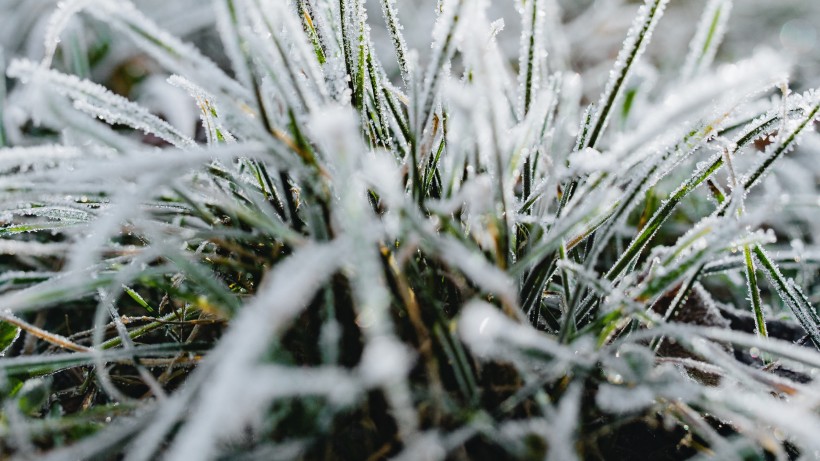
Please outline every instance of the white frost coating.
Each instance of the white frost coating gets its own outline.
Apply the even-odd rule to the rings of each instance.
[[[403,27],[399,22],[395,4],[395,0],[380,0],[383,15],[395,49],[401,75],[405,88],[411,87],[411,79],[414,70],[410,68],[410,62],[407,58],[408,51],[404,37],[402,33]]]
[[[726,251],[743,245],[766,242],[770,237],[764,232],[749,233],[747,228],[757,226],[763,218],[762,214],[747,214],[736,220],[733,216],[735,210],[731,210],[723,217],[708,217],[701,220],[696,226],[679,238],[674,247],[670,248],[657,247],[653,249],[646,264],[649,275],[639,283],[634,294],[638,298],[659,295],[685,277],[687,271],[698,264],[705,263],[713,255],[721,251]]]
[[[32,280],[32,281],[48,279],[52,278],[58,274],[56,272],[44,271],[6,271],[0,275],[0,282],[3,283],[15,280]]]
[[[353,101],[363,105],[367,86],[367,71],[365,62],[369,44],[368,40],[369,30],[365,0],[339,0],[339,9],[341,19],[340,30],[346,65],[346,70],[351,80],[351,85]]]
[[[81,80],[75,76],[41,68],[32,62],[25,60],[15,60],[10,65],[8,71],[9,76],[18,78],[25,82],[31,81],[35,83],[44,85],[73,100],[76,108],[91,115],[102,118],[109,123],[120,123],[145,132],[152,133],[178,147],[185,147],[195,145],[192,140],[167,123],[152,114],[147,110],[139,105],[111,92],[102,86],[87,80]]]
[[[358,370],[364,383],[371,387],[393,384],[404,380],[414,361],[412,352],[403,343],[392,337],[381,336],[371,339],[366,346]]]
[[[342,178],[348,179],[357,170],[359,161],[365,150],[358,133],[358,116],[351,108],[337,105],[328,105],[314,111],[308,124],[310,132],[321,144],[325,151],[332,154],[328,160],[336,166]]]
[[[493,180],[493,199],[496,205],[495,217],[504,228],[511,228],[512,217],[511,206],[514,201],[512,173],[509,169],[511,140],[506,134],[513,125],[513,115],[509,110],[509,101],[514,100],[514,89],[504,69],[504,60],[496,40],[492,33],[493,28],[487,15],[488,1],[476,1],[465,4],[462,13],[463,17],[457,36],[457,40],[463,54],[465,66],[469,69],[472,90],[475,96],[469,103],[469,110],[479,155],[479,163],[488,170]]]
[[[607,171],[611,170],[615,164],[615,159],[608,155],[604,155],[596,149],[590,148],[584,148],[571,154],[569,159],[570,163],[571,171],[579,175],[590,174],[588,173]]]
[[[401,350],[400,342],[392,335],[395,330],[389,311],[391,307],[391,294],[388,290],[380,255],[377,250],[382,234],[383,225],[372,215],[362,172],[366,149],[358,133],[357,114],[348,107],[330,106],[313,114],[308,128],[332,155],[331,163],[335,168],[335,178],[338,182],[338,202],[333,211],[332,220],[335,231],[342,232],[356,244],[351,246],[344,270],[351,283],[357,319],[366,343],[361,372],[367,382],[381,385],[402,438],[413,438],[418,428],[418,417],[414,408],[412,392],[406,380],[395,378],[406,374],[409,361],[408,352]],[[387,357],[379,357],[383,352]]]
[[[44,88],[40,85],[21,85],[19,94],[16,90],[13,95],[17,102],[24,101],[15,113],[15,127],[10,131],[15,133],[10,137],[17,144],[23,134],[22,125],[30,117],[36,123],[53,128],[63,130],[64,134],[63,139],[64,144],[96,150],[102,148],[109,149],[115,152],[126,152],[139,148],[138,140],[116,132],[113,128],[91,117],[78,116],[77,109],[73,107],[71,101],[55,91]]]
[[[429,431],[418,436],[405,443],[404,449],[392,460],[397,461],[416,461],[420,460],[431,461],[444,460],[447,456],[447,450],[440,434],[434,431]]]
[[[787,402],[766,394],[749,392],[734,386],[730,387],[726,386],[717,388],[704,387],[705,397],[721,406],[725,406],[741,414],[750,415],[757,423],[758,429],[767,432],[771,430],[767,425],[774,426],[783,430],[791,436],[800,446],[816,452],[820,449],[820,439],[816,436],[820,430],[820,419],[812,409],[818,402],[799,398],[792,398]]]
[[[796,111],[802,114],[795,120],[787,120],[782,129],[787,130],[788,134],[779,135],[775,143],[770,144],[765,151],[766,156],[753,167],[747,177],[743,178],[745,190],[750,190],[758,184],[768,171],[768,169],[775,160],[794,149],[799,142],[806,128],[813,128],[815,122],[820,114],[820,93],[812,90],[801,95],[794,95],[790,97],[788,102],[786,112]]]
[[[575,444],[581,406],[582,386],[576,383],[568,388],[562,397],[558,405],[557,412],[551,416],[550,430],[545,433],[549,443],[549,450],[546,461],[570,461],[578,459],[578,455]]]
[[[543,36],[544,48],[548,62],[545,60],[542,67],[542,74],[547,75],[548,68],[554,71],[564,71],[570,68],[570,38],[566,32],[562,17],[564,13],[562,4],[561,6],[557,0],[544,0],[544,4],[542,7],[543,14],[545,18],[543,26]]]
[[[56,9],[49,19],[45,36],[44,45],[44,57],[41,65],[45,68],[50,67],[55,53],[61,41],[60,37],[61,33],[65,30],[74,16],[96,0],[70,0],[59,2]]]
[[[710,0],[702,15],[695,35],[690,43],[690,50],[685,62],[682,73],[682,78],[686,80],[701,73],[710,66],[722,41],[733,4],[733,0]]]
[[[163,119],[189,137],[194,139],[198,119],[197,111],[190,103],[189,96],[185,89],[171,85],[165,75],[151,75],[146,78],[135,88],[136,96],[136,102],[155,114],[160,114]]]
[[[625,80],[610,94],[618,118],[618,92],[640,90],[629,111],[629,123],[610,137],[601,107],[595,149],[574,149],[583,89],[595,86],[606,54],[617,48],[639,2],[560,2],[567,14],[556,14],[558,0],[515,0],[523,8],[525,30],[500,33],[500,10],[509,25],[515,12],[492,0],[444,0],[432,61],[426,52],[415,70],[409,53],[400,68],[408,97],[391,87],[376,55],[369,54],[375,41],[392,39],[400,55],[405,45],[387,28],[371,38],[364,19],[365,0],[216,0],[217,18],[203,19],[197,0],[139,0],[139,7],[166,24],[217,20],[242,89],[207,68],[188,46],[155,32],[155,27],[115,10],[128,2],[97,0],[89,14],[113,23],[115,35],[105,60],[94,64],[94,76],[144,50],[181,77],[172,79],[200,101],[212,146],[179,149],[141,147],[133,133],[77,115],[68,98],[31,84],[12,87],[12,105],[5,119],[11,145],[55,142],[50,133],[75,149],[45,147],[0,151],[0,188],[6,234],[25,228],[17,224],[54,225],[44,230],[68,236],[78,268],[104,258],[105,264],[40,284],[37,275],[0,274],[0,306],[18,311],[87,294],[90,277],[109,284],[112,266],[147,260],[149,255],[208,257],[193,249],[201,240],[280,241],[295,257],[310,256],[311,241],[336,239],[337,253],[321,255],[305,270],[283,267],[281,292],[254,284],[265,299],[223,292],[241,308],[212,357],[206,358],[168,402],[83,442],[83,455],[70,460],[100,456],[93,451],[116,439],[130,461],[150,459],[169,446],[171,457],[231,457],[278,399],[322,401],[328,422],[345,406],[358,412],[372,389],[384,395],[406,459],[447,459],[477,435],[503,445],[512,453],[526,449],[526,436],[540,436],[554,461],[575,460],[577,428],[590,412],[642,410],[657,400],[659,412],[687,417],[673,399],[686,399],[702,386],[694,383],[683,389],[686,376],[644,354],[639,368],[623,358],[629,342],[684,333],[682,338],[719,336],[720,330],[666,329],[661,315],[639,310],[673,288],[702,265],[733,250],[728,246],[772,241],[765,233],[749,234],[730,212],[725,219],[702,219],[700,227],[679,221],[660,230],[663,241],[670,241],[694,226],[673,248],[655,252],[660,241],[641,242],[634,264],[626,261],[613,282],[594,271],[608,263],[598,256],[623,253],[620,247],[641,230],[625,224],[645,199],[687,183],[676,191],[702,205],[683,211],[695,223],[717,204],[701,202],[706,184],[688,196],[713,162],[712,146],[729,146],[754,125],[747,120],[784,114],[786,129],[777,129],[779,117],[762,129],[771,154],[806,115],[808,105],[772,100],[768,77],[776,78],[789,65],[778,53],[755,53],[754,59],[706,70],[686,83],[668,70],[671,57],[662,54],[658,87],[634,81],[642,62],[621,69]],[[323,320],[318,340],[323,362],[330,366],[285,365],[259,352],[281,338],[283,327],[310,300],[336,300],[338,284],[323,272],[328,261],[345,280],[344,302],[351,301],[356,328],[334,320],[332,311]],[[529,420],[489,419],[471,365],[475,358],[513,362],[523,381],[521,396],[539,415]],[[571,271],[580,293],[579,339],[565,345],[527,324],[552,331],[560,323],[560,298],[546,272],[560,241],[572,242],[581,258],[576,264],[558,261],[557,269]],[[408,327],[418,329],[419,344],[430,344],[418,324],[411,326],[400,305],[417,295],[419,308],[427,309],[429,273],[462,295],[431,299],[443,303],[446,316],[456,315],[459,338],[445,324],[429,332],[434,342],[453,349],[425,348],[413,358]],[[818,353],[782,342],[755,342],[723,331],[722,341],[757,347],[788,365],[803,359],[816,367]],[[785,159],[790,169],[775,170],[790,194],[813,189],[813,165],[805,149]],[[197,123],[194,103],[170,98],[153,107],[138,101],[184,134]],[[818,337],[812,307],[796,283],[771,270],[774,286]],[[588,323],[604,314],[623,315],[623,321],[639,312],[647,327],[617,334],[596,348],[600,324]],[[578,18],[571,34],[572,64],[584,73],[548,75],[547,59],[553,69],[567,69],[568,55],[552,54],[562,18]],[[436,373],[421,376],[407,372],[417,365],[451,360],[458,388],[437,389]],[[812,288],[816,251],[778,255],[778,260],[800,270],[800,283]],[[732,373],[733,357],[709,364],[663,358],[679,367],[696,368],[730,378],[770,374]],[[798,195],[779,201],[773,186],[762,192],[771,198],[760,207],[782,236],[791,234],[769,204],[786,205],[790,214]],[[343,355],[348,326],[363,335],[361,363],[333,366]],[[770,430],[764,417],[732,418],[744,444]],[[26,263],[25,253],[61,256],[59,248],[0,240],[0,252],[15,252]],[[380,0],[387,17],[398,4],[413,25],[407,39],[429,38],[429,28],[419,27],[411,3]],[[597,398],[576,379],[603,367],[611,384],[603,383]],[[283,437],[285,451],[274,454],[307,457],[312,441]],[[451,402],[475,417],[436,430]],[[84,99],[75,106],[115,123],[121,114]],[[680,39],[682,20],[660,25],[661,46]],[[420,193],[409,189],[413,153],[428,188]],[[367,113],[351,110],[347,77],[365,77],[355,99]],[[739,174],[763,156],[744,140],[746,155],[736,157]],[[313,20],[325,61],[317,75],[307,65],[318,59],[311,45]],[[723,399],[695,401],[695,412],[722,415]],[[6,0],[25,11],[41,11],[56,0]],[[789,388],[788,380],[738,384],[764,394],[770,389]],[[556,215],[567,180],[580,175],[572,200]],[[220,123],[238,139],[260,143],[215,144]],[[805,398],[807,386],[793,388],[806,412],[816,412],[816,402]],[[323,81],[340,107],[329,107],[313,85]],[[22,16],[14,7],[0,6],[0,26]],[[337,33],[344,29],[352,66],[346,70]],[[653,226],[667,220],[679,198],[662,203],[670,212],[653,216]],[[167,115],[183,107],[194,119],[177,123]],[[115,244],[126,232],[142,240],[136,246]],[[693,430],[718,452],[727,454],[695,424]],[[176,271],[170,264],[147,264],[146,271]],[[0,27],[2,47],[19,39]],[[316,295],[298,277],[318,278]],[[168,21],[159,12],[193,10]],[[544,44],[531,41],[543,21]],[[817,208],[817,198],[808,193],[798,199]],[[202,280],[213,281],[207,265],[200,265]],[[643,266],[643,250],[659,262]],[[637,60],[644,38],[631,44]],[[115,37],[130,36],[142,51]],[[531,101],[525,118],[519,116],[524,100]],[[22,359],[0,367],[32,365]],[[264,166],[270,178],[244,160]],[[651,373],[661,368],[676,373],[662,376]],[[441,141],[443,155],[430,163]],[[273,267],[288,258],[273,254]],[[724,171],[710,179],[725,184]],[[217,244],[198,245],[209,254]],[[99,359],[123,358],[109,351]],[[489,299],[464,306],[464,299]]]
[[[247,405],[252,406],[256,405],[259,399],[268,400],[288,397],[318,395],[326,397],[331,404],[343,406],[350,405],[361,392],[362,384],[357,378],[344,368],[332,366],[308,367],[289,367],[274,365],[262,365],[251,372],[259,382],[267,383],[251,390],[261,392],[261,395],[251,396]]]
[[[649,386],[640,385],[633,387],[626,387],[609,384],[603,384],[599,387],[596,397],[596,404],[605,411],[616,414],[637,412],[644,409],[652,404],[655,398],[655,394]]]
[[[782,274],[777,266],[772,263],[771,268],[767,267],[764,260],[772,261],[764,249],[758,248],[760,255],[756,254],[754,259],[762,266],[766,268],[766,275],[771,284],[775,289],[780,297],[792,311],[795,317],[814,343],[820,345],[820,323],[814,307],[805,296],[792,279],[786,279]]]
[[[330,55],[322,68],[326,79],[329,95],[332,101],[341,105],[349,105],[351,101],[352,95],[349,87],[347,83],[348,78],[344,61],[340,56],[334,55]]]
[[[60,162],[84,157],[89,154],[75,147],[56,145],[40,145],[42,146],[22,147],[13,147],[0,149],[0,169],[9,168],[19,166],[25,169],[27,165],[34,165],[38,163],[47,164],[51,162]]]
[[[497,296],[506,304],[512,306],[517,305],[517,293],[515,285],[511,278],[503,271],[496,266],[489,263],[481,253],[469,250],[457,241],[451,238],[441,238],[435,245],[445,258],[453,264],[478,286],[482,289]]]
[[[652,106],[645,109],[646,115],[636,129],[617,140],[612,150],[615,158],[635,157],[635,154],[647,150],[641,147],[649,144],[652,138],[670,128],[670,121],[685,119],[700,120],[705,123],[722,122],[731,114],[739,112],[739,104],[761,92],[769,90],[771,86],[783,80],[786,76],[784,69],[791,67],[791,62],[781,54],[765,48],[757,51],[752,57],[733,63],[722,65],[713,71],[687,83],[680,84],[674,92],[669,92],[663,100]],[[631,168],[634,160],[624,161],[624,168]],[[707,113],[703,108],[710,108]]]
[[[754,334],[713,327],[704,327],[678,323],[659,326],[657,333],[689,340],[696,337],[700,337],[714,341],[731,344],[737,347],[756,348],[763,352],[767,352],[788,361],[800,363],[813,368],[820,368],[820,352],[809,348],[801,347],[794,347],[794,343],[770,337],[762,338]]]
[[[459,321],[459,336],[471,349],[475,353],[480,356],[488,357],[497,351],[496,341],[502,335],[517,327],[493,306],[483,302],[474,301],[463,308]]]
[[[122,180],[151,176],[178,177],[180,173],[199,167],[213,160],[228,162],[241,157],[256,158],[264,158],[272,153],[268,146],[253,141],[233,144],[224,144],[206,149],[195,147],[179,151],[179,155],[169,156],[166,151],[153,148],[132,151],[125,155],[108,159],[92,158],[72,166],[74,168],[71,175],[66,175],[60,170],[40,172],[43,180],[51,179],[64,181],[68,185],[81,185],[90,181],[108,186],[118,185],[122,187]],[[281,165],[292,166],[291,159],[281,158]]]
[[[162,29],[153,21],[138,10],[129,0],[95,0],[90,8],[85,8],[87,13],[109,24],[126,35],[135,43],[173,73],[184,75],[201,86],[217,94],[223,94],[245,101],[251,100],[250,92],[228,76],[212,61],[201,53],[193,46],[186,43]]]
[[[282,59],[288,64],[287,68],[289,73],[293,73],[292,68],[301,70],[291,77],[295,86],[305,93],[311,110],[315,104],[326,104],[328,100],[328,91],[322,71],[317,61],[313,51],[308,44],[301,27],[294,19],[291,8],[287,8],[283,2],[266,2],[263,6],[259,0],[253,0],[258,7],[258,12],[262,14],[271,32],[271,39],[279,41],[279,49]]]
[[[416,101],[422,105],[415,109],[417,117],[414,121],[416,130],[420,133],[425,127],[432,115],[433,106],[438,88],[441,82],[440,76],[441,70],[450,58],[454,48],[453,44],[459,17],[465,0],[444,0],[441,13],[438,17],[432,33],[433,39],[431,58],[425,75],[420,99]],[[410,63],[414,62],[411,56]]]
[[[404,143],[404,136],[398,126],[397,118],[389,112],[388,105],[390,102],[388,99],[393,97],[385,86],[385,82],[390,81],[376,55],[371,53],[367,61],[367,67],[371,84],[371,88],[376,88],[373,91],[378,118],[379,131],[382,133],[380,137],[380,143],[390,151],[395,152],[395,143],[393,137],[389,131],[392,127],[403,145]],[[373,49],[374,45],[369,42],[368,49]],[[373,126],[375,122],[370,121]]]
[[[493,190],[492,178],[487,174],[480,174],[462,183],[460,188],[454,196],[445,200],[435,201],[431,201],[429,206],[433,210],[440,213],[448,214],[453,213],[463,206],[465,206],[471,215],[480,215],[494,211]]]
[[[252,25],[241,29],[243,39],[247,44],[250,54],[258,58],[254,60],[255,68],[255,73],[261,75],[260,93],[264,95],[262,107],[268,117],[279,123],[285,123],[286,114],[280,107],[289,107],[300,113],[306,110],[304,97],[305,93],[298,90],[293,84],[294,80],[289,77],[288,68],[277,49],[274,42],[261,32],[266,27],[261,14],[254,14],[251,19]]]
[[[541,73],[547,53],[544,44],[544,25],[547,15],[542,5],[545,0],[528,0],[519,8],[522,18],[522,30],[520,40],[518,85],[518,99],[517,110],[519,119],[523,119],[529,109],[534,97],[538,92],[540,88]]]
[[[83,270],[95,264],[100,256],[101,251],[110,238],[118,234],[121,228],[130,220],[138,220],[142,214],[139,210],[140,201],[147,197],[156,188],[159,177],[149,175],[134,187],[121,188],[113,199],[115,205],[99,219],[94,222],[93,231],[76,242],[71,250],[66,270],[70,272]]]
[[[206,359],[207,365],[196,373],[210,373],[210,378],[193,404],[191,416],[173,441],[165,459],[172,461],[209,460],[217,456],[219,443],[241,433],[246,423],[260,417],[270,397],[266,388],[280,380],[287,381],[287,373],[268,377],[273,383],[259,380],[255,370],[270,341],[276,333],[287,325],[306,305],[315,292],[338,268],[343,259],[345,242],[337,242],[326,245],[309,245],[297,250],[268,275],[254,300],[244,307],[216,348]],[[245,399],[242,395],[259,395],[260,399]]]
[[[377,152],[368,154],[363,166],[362,173],[364,177],[378,192],[381,200],[385,202],[388,208],[399,209],[404,205],[405,198],[404,193],[401,187],[401,176],[396,163],[383,152]]]
[[[558,360],[574,363],[581,366],[589,366],[591,362],[585,353],[577,353],[566,346],[560,344],[549,336],[536,330],[528,325],[517,323],[502,313],[498,308],[483,301],[472,301],[463,307],[458,324],[459,336],[470,348],[477,355],[484,358],[494,358],[507,359],[511,357],[509,348],[526,349],[536,350],[548,354]]]
[[[510,162],[510,168],[515,168],[522,164],[522,160],[528,158],[532,159],[538,150],[542,149],[547,152],[546,145],[553,140],[556,121],[554,115],[559,103],[559,80],[554,78],[547,81],[547,88],[539,88],[537,92],[533,97],[533,103],[523,120],[511,130],[510,134],[514,139],[513,156]],[[548,163],[552,161],[551,156],[543,155],[541,162]]]
[[[632,72],[634,65],[644,52],[669,0],[646,0],[645,4],[641,6],[628,33],[623,46],[617,58],[605,90],[596,106],[597,113],[592,130],[585,144],[591,147],[595,147],[605,129],[614,107],[616,101],[623,91],[624,85]]]
[[[20,241],[16,240],[0,239],[0,254],[5,255],[32,256],[37,257],[58,255],[65,252],[69,247],[66,243],[42,243],[34,241]]]
[[[222,141],[230,143],[236,142],[232,134],[224,127],[218,118],[219,112],[214,97],[202,88],[182,77],[177,75],[173,75],[167,80],[170,84],[186,91],[195,99],[199,108],[200,116],[203,126],[208,136],[208,145],[216,144]]]
[[[64,206],[49,206],[45,207],[21,208],[10,210],[10,213],[22,216],[35,216],[46,217],[58,220],[74,221],[81,222],[87,221],[95,214],[86,210]]]
[[[220,36],[226,54],[230,60],[232,65],[232,69],[236,75],[239,82],[246,88],[250,88],[252,84],[252,78],[248,60],[243,53],[239,38],[238,23],[244,20],[244,9],[236,9],[236,0],[213,0],[214,15],[216,22],[216,28]],[[238,18],[232,17],[231,12],[232,8]]]

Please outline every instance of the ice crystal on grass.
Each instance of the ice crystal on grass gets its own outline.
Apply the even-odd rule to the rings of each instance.
[[[74,101],[74,107],[81,111],[104,120],[110,124],[124,124],[147,133],[151,133],[178,147],[183,147],[193,145],[193,141],[165,122],[138,105],[112,93],[103,87],[87,80],[81,80],[74,76],[59,73],[55,71],[43,69],[29,61],[19,60],[11,63],[8,70],[10,76],[18,78],[35,85],[50,88],[57,92],[70,98]]]
[[[732,7],[732,0],[710,0],[703,12],[694,38],[690,43],[690,49],[686,59],[682,73],[682,78],[687,79],[702,73],[713,61],[723,38]]]
[[[820,362],[820,318],[817,313],[818,267],[815,131],[820,103],[804,59],[781,54],[773,43],[737,52],[733,26],[756,35],[767,22],[748,28],[748,11],[778,11],[780,7],[732,0],[604,2],[446,0],[435,2],[292,0],[136,1],[70,0],[65,2],[9,0],[0,6],[0,66],[8,77],[0,85],[0,453],[19,459],[418,459],[532,459],[642,458],[649,438],[677,457],[810,457],[817,453],[818,395],[813,383]],[[807,24],[790,24],[779,35],[792,51],[806,45]]]

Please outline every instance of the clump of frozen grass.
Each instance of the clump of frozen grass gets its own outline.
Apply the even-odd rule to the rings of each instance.
[[[517,55],[507,52],[504,27],[486,0],[445,0],[437,4],[431,51],[409,49],[398,1],[384,0],[375,8],[361,0],[216,0],[206,14],[197,2],[186,2],[198,22],[217,34],[225,53],[207,54],[169,32],[181,24],[159,24],[158,2],[81,0],[64,2],[40,22],[39,49],[3,36],[10,91],[0,85],[0,189],[0,352],[0,451],[22,459],[86,459],[112,456],[127,459],[440,459],[494,456],[522,459],[639,458],[648,439],[680,458],[812,457],[820,452],[818,398],[813,380],[820,365],[820,320],[816,309],[818,256],[815,181],[801,179],[801,141],[816,147],[820,92],[788,90],[789,59],[764,49],[739,62],[722,63],[719,51],[733,2],[708,0],[699,21],[679,24],[692,39],[688,53],[657,67],[651,45],[674,6],[663,0],[607,8],[633,17],[615,62],[575,62],[572,51],[608,40],[581,26],[602,12],[572,10],[573,24],[563,24],[559,1],[513,1],[521,18]],[[46,2],[17,3],[19,19],[31,22]],[[377,55],[371,27],[381,27],[393,53]],[[594,88],[600,66],[611,68],[606,84]],[[140,90],[155,92],[151,110],[140,103]],[[173,123],[199,118],[200,128]]]

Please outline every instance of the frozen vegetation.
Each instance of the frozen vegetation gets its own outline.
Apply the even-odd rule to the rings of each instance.
[[[457,0],[421,1],[371,0],[0,0],[0,120],[0,459],[34,460],[515,459],[817,459],[820,455],[820,278],[820,197],[817,193],[820,105],[819,3],[813,0]]]

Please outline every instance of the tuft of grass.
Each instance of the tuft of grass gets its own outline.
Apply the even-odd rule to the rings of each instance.
[[[0,458],[21,459],[555,459],[641,459],[662,452],[667,458],[794,459],[820,453],[818,397],[814,381],[820,358],[816,174],[807,155],[816,149],[820,95],[805,78],[785,79],[794,66],[788,56],[763,49],[732,63],[720,51],[732,13],[744,7],[729,0],[705,1],[699,21],[667,0],[619,4],[516,0],[500,8],[522,16],[510,33],[495,17],[499,5],[483,0],[444,0],[429,6],[436,19],[424,28],[403,28],[404,3],[382,0],[374,10],[363,0],[215,0],[207,6],[196,1],[69,0],[50,10],[37,1],[0,6],[0,25],[21,33],[0,38],[0,155]],[[667,36],[691,36],[688,54],[678,56],[652,42]],[[602,20],[632,15],[614,41]],[[187,21],[168,20],[183,10]]]

